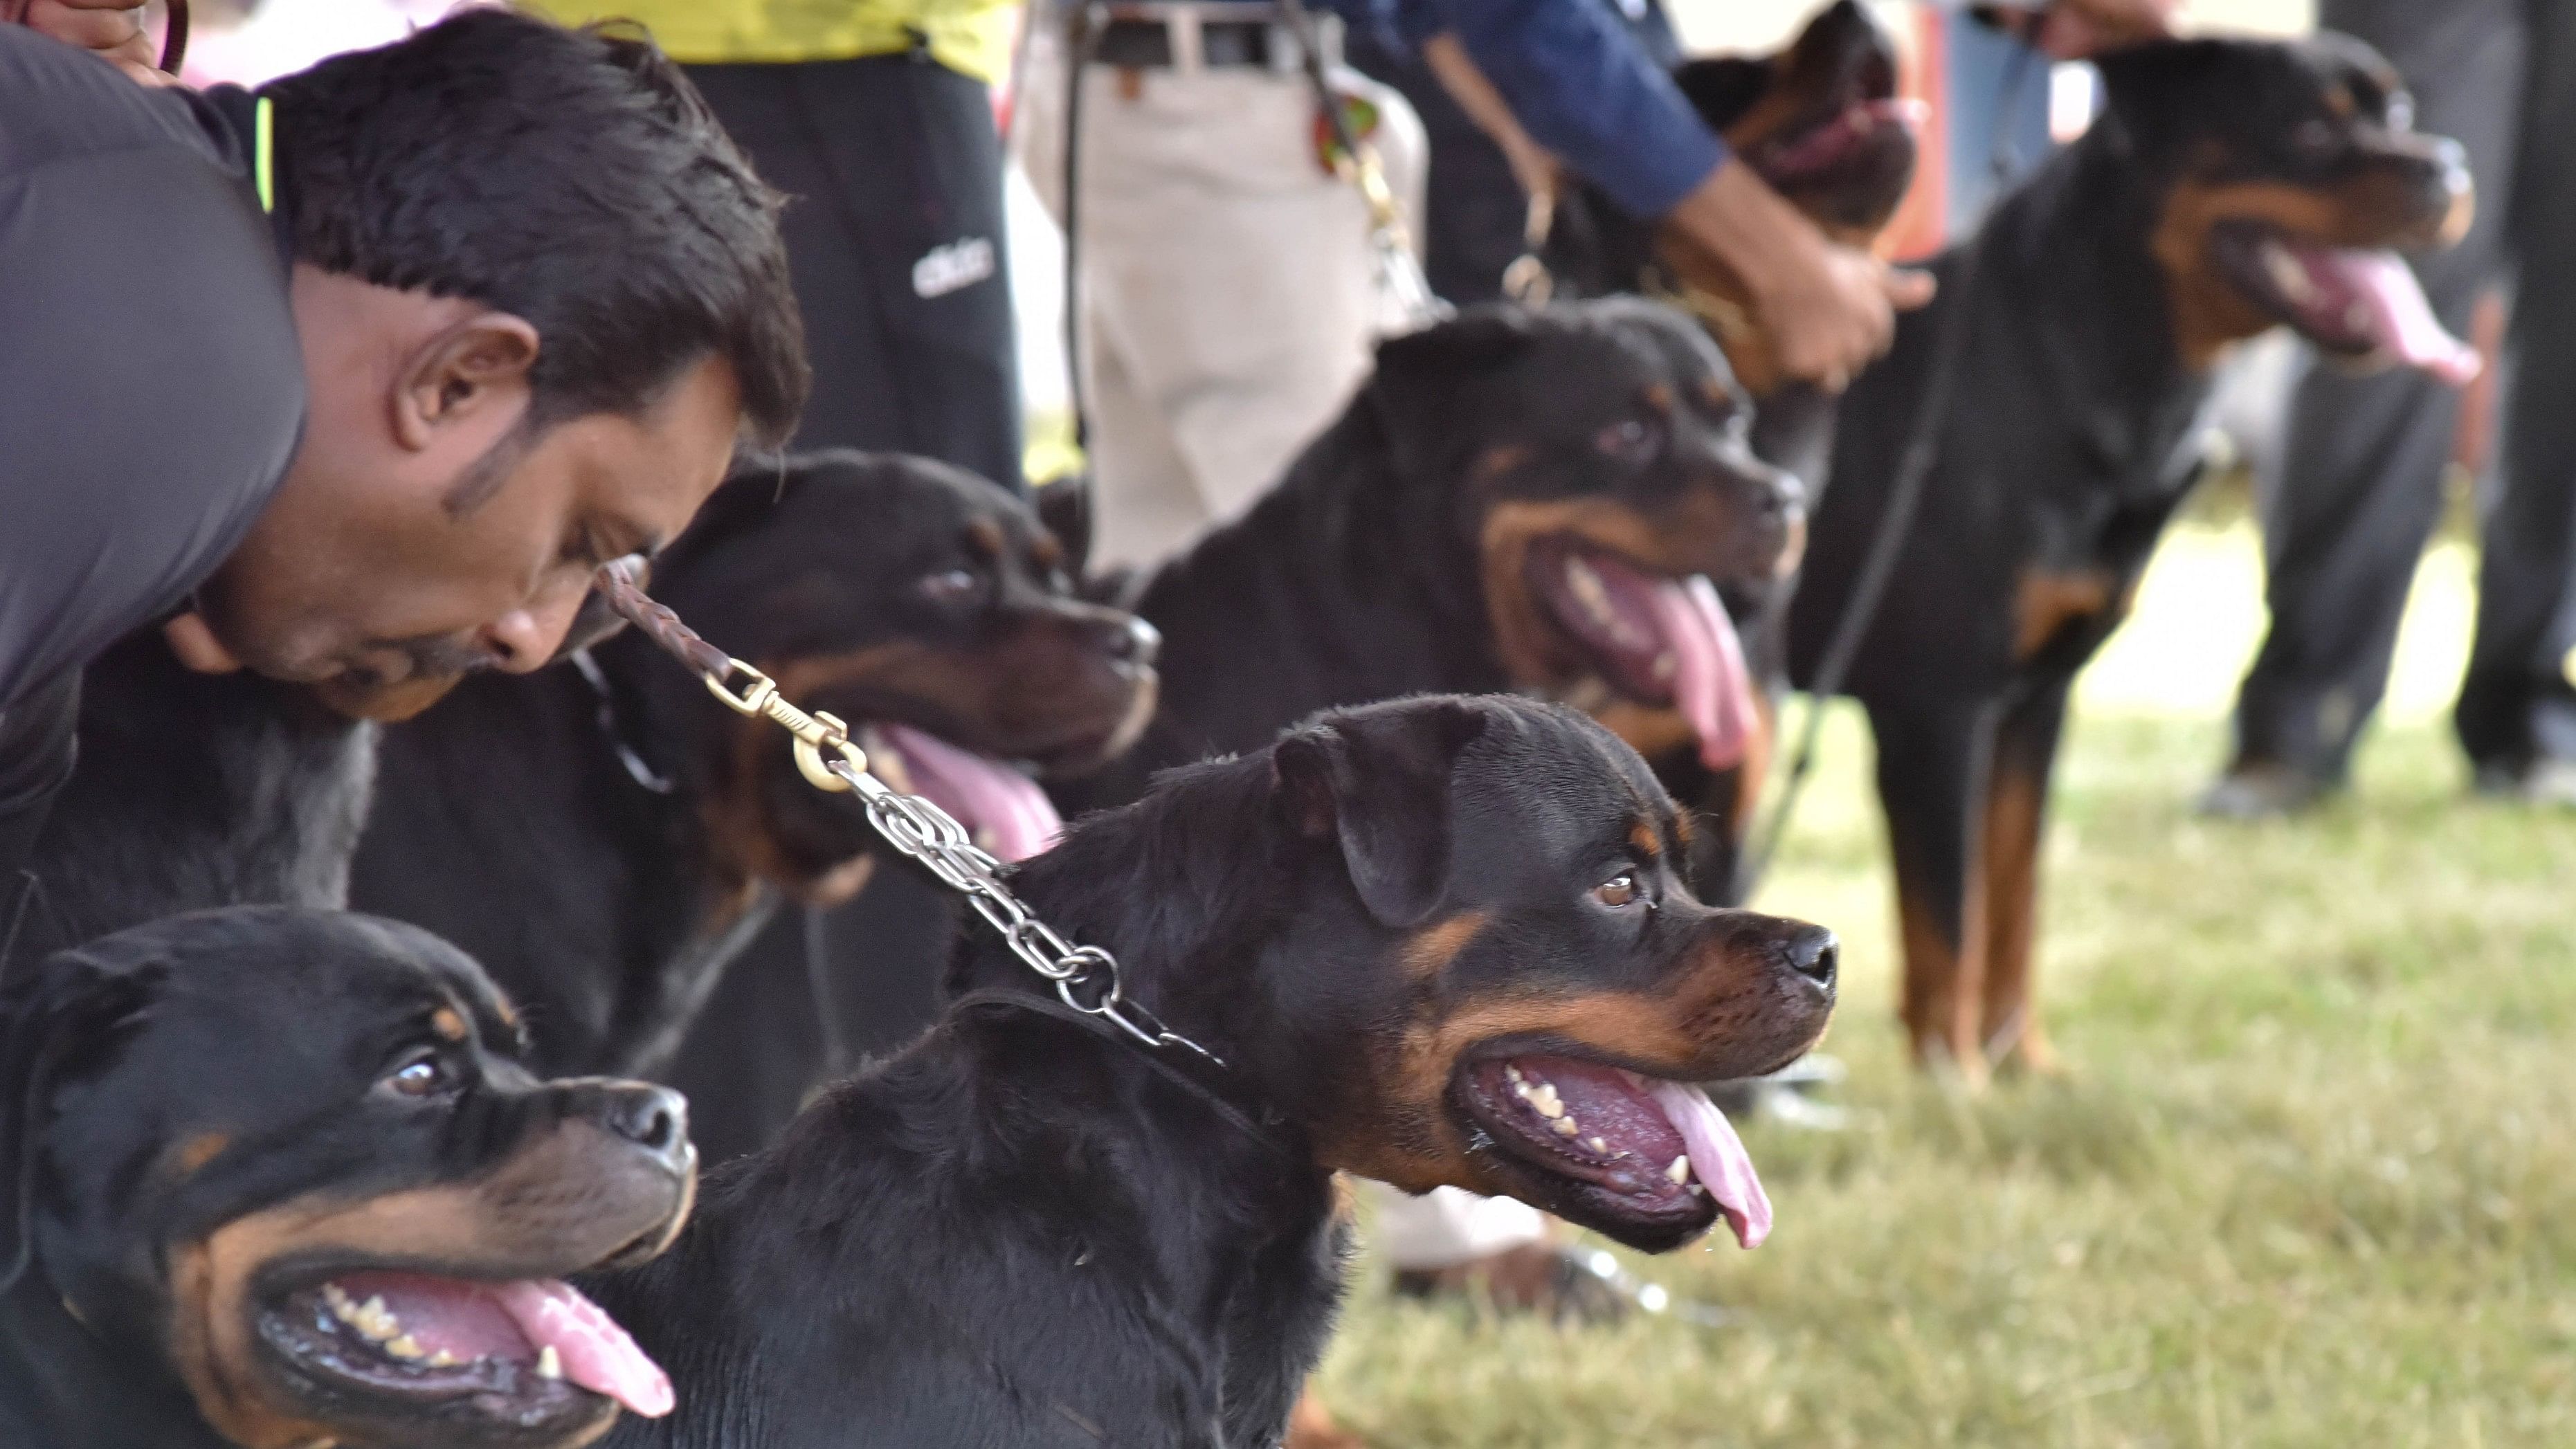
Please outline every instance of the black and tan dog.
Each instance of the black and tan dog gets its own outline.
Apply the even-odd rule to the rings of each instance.
[[[1771,186],[1838,242],[1865,250],[1875,244],[1898,210],[1915,173],[1919,105],[1899,96],[1895,41],[1860,0],[1838,0],[1814,17],[1790,46],[1770,57],[1694,59],[1675,70],[1675,83],[1704,121]],[[1754,401],[1751,444],[1757,456],[1797,476],[1814,494],[1830,475],[1836,400],[1812,384],[1784,379],[1740,278],[1666,227],[1629,216],[1588,185],[1559,197],[1541,258],[1561,295],[1632,293],[1663,297],[1693,312],[1714,336]],[[1679,714],[1631,713],[1621,733],[1644,752],[1676,796],[1700,811],[1693,849],[1695,877],[1712,899],[1732,898],[1742,845],[1770,754],[1771,696],[1785,674],[1787,604],[1796,580],[1786,575],[1765,588],[1738,585],[1736,620],[1753,677],[1764,686],[1757,745],[1733,768],[1711,768]]]
[[[1212,533],[1135,586],[1135,609],[1163,634],[1161,706],[1136,749],[1099,775],[1058,788],[1058,799],[1077,807],[1132,800],[1153,771],[1216,753],[1254,748],[1311,711],[1431,690],[1521,690],[1573,702],[1618,729],[1631,715],[1684,716],[1712,758],[1736,759],[1756,744],[1756,695],[1725,598],[1763,589],[1794,561],[1804,524],[1797,482],[1754,457],[1746,443],[1750,406],[1708,337],[1673,309],[1634,298],[1533,308],[1492,305],[1380,345],[1376,370],[1348,408],[1245,517]]]
[[[798,772],[783,730],[733,713],[646,639],[625,634],[595,646],[577,668],[469,680],[430,714],[386,731],[374,806],[352,875],[353,904],[429,927],[473,953],[523,1005],[543,1063],[557,1069],[660,1075],[709,993],[778,897],[827,905],[854,894],[882,845],[848,797],[820,793]],[[713,642],[770,674],[791,699],[849,722],[890,777],[943,805],[1005,859],[1043,849],[1058,821],[1025,770],[1080,770],[1125,747],[1153,707],[1152,633],[1127,614],[1076,599],[1059,548],[1024,504],[993,484],[925,459],[827,452],[744,473],[727,482],[656,567],[656,592]],[[757,1059],[761,1044],[743,1041],[729,1055]],[[802,963],[789,963],[802,1002]]]
[[[285,1449],[334,1443],[392,1449],[571,1449],[598,1436],[624,1405],[649,1415],[669,1410],[670,1384],[624,1333],[562,1277],[641,1261],[668,1244],[689,1212],[696,1171],[681,1100],[661,1088],[597,1079],[543,1083],[519,1063],[520,1025],[472,962],[419,930],[364,917],[263,906],[198,913],[134,928],[50,957],[0,997],[0,1375],[0,1443],[32,1449]]]
[[[83,671],[78,764],[40,834],[27,865],[33,880],[15,920],[0,919],[0,975],[30,966],[55,950],[178,912],[248,903],[333,907],[342,904],[368,797],[377,727],[331,711],[310,689],[245,674],[212,677],[183,669],[156,629],[123,639]]]
[[[1447,1183],[1520,1196],[1642,1249],[1671,1249],[1725,1218],[1743,1241],[1759,1241],[1769,1206],[1726,1120],[1684,1082],[1775,1068],[1816,1039],[1833,1003],[1833,938],[1814,926],[1700,905],[1677,870],[1681,825],[1634,752],[1577,712],[1518,699],[1429,698],[1324,715],[1268,749],[1172,772],[1137,804],[1076,822],[1061,846],[1014,869],[1010,882],[1041,918],[1118,957],[1124,992],[1224,1061],[1209,1067],[1184,1048],[1147,1049],[1070,1011],[990,933],[974,932],[951,967],[960,1004],[905,1053],[824,1093],[771,1149],[711,1176],[693,1225],[659,1262],[585,1282],[673,1375],[681,1408],[667,1420],[623,1424],[611,1443],[782,1448],[863,1444],[1274,1444],[1330,1329],[1344,1269],[1331,1172],[1345,1168],[1420,1190]]]
[[[2108,111],[2001,205],[1975,240],[1937,261],[1943,290],[1930,309],[1902,317],[1894,350],[1847,395],[1791,625],[1792,667],[1801,682],[1817,667],[1881,524],[1946,334],[1965,328],[1920,507],[1846,686],[1868,708],[1897,870],[1905,953],[1903,1017],[1917,1055],[1980,1077],[1993,1062],[2049,1063],[2030,995],[2039,851],[2050,774],[2073,676],[2118,623],[2156,538],[2197,474],[2195,422],[2213,364],[2229,343],[2287,323],[2333,358],[2424,366],[2457,378],[2476,359],[2439,328],[2395,249],[2438,246],[2465,228],[2471,186],[2456,144],[2410,133],[2401,81],[2373,51],[2344,37],[2293,43],[2205,40],[2149,45],[2102,58]]]

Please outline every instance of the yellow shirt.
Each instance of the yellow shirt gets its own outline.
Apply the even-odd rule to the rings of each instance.
[[[666,54],[683,63],[771,63],[843,59],[906,51],[922,36],[933,59],[961,73],[990,83],[1007,66],[1013,12],[1010,0],[523,0],[531,8],[567,25],[621,17],[643,23]]]

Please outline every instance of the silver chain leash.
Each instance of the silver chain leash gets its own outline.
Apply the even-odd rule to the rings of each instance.
[[[1117,960],[1102,947],[1072,944],[1028,909],[998,876],[1000,861],[974,844],[962,824],[928,799],[896,791],[869,772],[865,752],[852,740],[845,722],[828,713],[808,713],[785,699],[770,676],[745,661],[724,655],[642,591],[640,559],[619,559],[601,567],[597,577],[602,595],[615,610],[699,675],[714,696],[740,715],[769,718],[790,732],[799,769],[818,790],[856,793],[873,828],[898,852],[922,864],[946,885],[962,894],[978,915],[995,929],[1022,963],[1051,983],[1067,1007],[1107,1021],[1147,1048],[1181,1047],[1221,1069],[1226,1064],[1216,1054],[1167,1026],[1148,1009],[1124,996]]]

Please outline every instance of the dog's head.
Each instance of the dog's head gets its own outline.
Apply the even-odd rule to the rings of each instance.
[[[1153,711],[1155,635],[1140,619],[1076,596],[1065,551],[1026,503],[992,483],[927,459],[826,452],[731,479],[656,573],[655,593],[713,642],[771,675],[790,701],[849,723],[879,774],[944,806],[998,855],[1013,859],[1045,847],[1058,822],[1031,774],[1073,774],[1098,765],[1129,746]],[[706,810],[733,872],[782,884],[810,899],[834,900],[854,889],[875,838],[858,811],[803,779],[785,733],[765,719],[725,717],[709,769]]]
[[[1673,309],[1627,297],[1541,308],[1488,307],[1380,345],[1378,371],[1363,393],[1392,435],[1399,487],[1446,499],[1473,558],[1496,659],[1511,685],[1576,703],[1626,732],[1626,720],[1684,719],[1713,759],[1740,759],[1760,729],[1756,691],[1734,623],[1797,563],[1805,520],[1798,481],[1755,458],[1746,441],[1751,405],[1706,335]]]
[[[1130,960],[1132,990],[1206,1042],[1313,1142],[1319,1162],[1420,1192],[1443,1184],[1518,1197],[1643,1249],[1667,1249],[1699,1235],[1723,1214],[1748,1244],[1767,1230],[1768,1207],[1733,1131],[1692,1083],[1757,1074],[1789,1062],[1819,1039],[1835,998],[1833,937],[1816,926],[1701,904],[1680,872],[1683,824],[1640,757],[1593,720],[1564,707],[1501,696],[1421,698],[1328,713],[1290,732],[1267,753],[1173,773],[1135,806],[1080,822],[1065,846],[1030,866],[1053,904],[1069,876],[1084,908],[1058,921]]]
[[[2108,99],[2107,140],[2131,148],[2131,162],[2160,200],[2150,245],[2172,297],[2177,344],[2187,365],[2204,367],[2225,344],[2286,323],[2331,357],[2358,364],[2415,364],[2457,382],[2475,373],[2477,355],[2442,328],[2398,252],[2447,246],[2467,229],[2473,208],[2471,179],[2459,144],[2412,131],[2412,104],[2396,71],[2370,47],[2348,37],[2326,33],[2305,41],[2195,40],[2142,45],[2100,59]]]
[[[692,1204],[696,1166],[677,1094],[637,1082],[536,1080],[516,1059],[522,1040],[509,1008],[470,959],[422,931],[368,917],[275,908],[238,908],[170,918],[55,955],[10,995],[1,1043],[0,1260],[42,1275],[72,1313],[114,1352],[167,1367],[223,1436],[258,1449],[332,1441],[571,1447],[604,1432],[622,1402],[648,1413],[668,1408],[669,1384],[617,1326],[560,1278],[652,1256],[675,1237]]]
[[[1914,176],[1921,105],[1899,97],[1896,43],[1861,0],[1838,0],[1817,15],[1788,47],[1770,56],[1717,58],[1688,61],[1674,72],[1675,82],[1701,119],[1758,175],[1828,235],[1849,246],[1869,248],[1892,219]],[[1702,318],[1751,393],[1766,400],[1786,381],[1751,309],[1749,292],[1739,277],[1668,227],[1626,216],[1596,188],[1584,188],[1563,200],[1544,255],[1550,270],[1587,295],[1616,291],[1675,292]]]

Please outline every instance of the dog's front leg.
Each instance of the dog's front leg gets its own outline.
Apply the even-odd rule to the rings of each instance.
[[[1877,747],[1877,781],[1893,848],[1904,959],[1901,1014],[1917,1064],[1937,1070],[1954,1070],[1968,1085],[1982,1085],[1987,1073],[1982,1034],[1986,988],[1987,903],[1985,817],[1999,708],[1991,699],[1866,700]]]
[[[1996,730],[1986,797],[1983,862],[1985,940],[1984,985],[1978,1027],[1981,1056],[1991,1068],[2053,1072],[2058,1062],[2038,1023],[2031,988],[2042,843],[2054,763],[2073,677],[2054,676],[2038,680],[2005,712]]]

